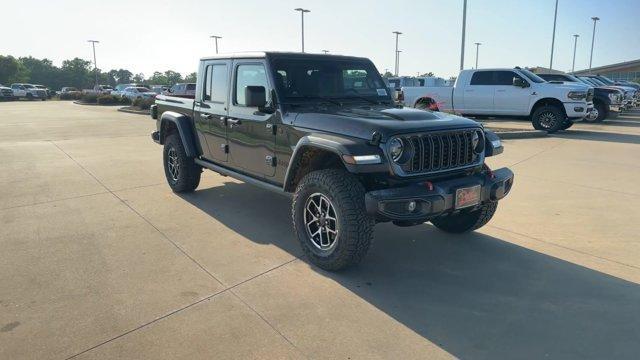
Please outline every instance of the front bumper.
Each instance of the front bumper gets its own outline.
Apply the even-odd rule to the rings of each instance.
[[[593,107],[592,103],[582,102],[567,102],[563,103],[567,117],[570,119],[581,119],[585,118]]]
[[[431,183],[420,182],[404,187],[385,189],[372,191],[365,193],[365,205],[368,214],[373,216],[379,221],[394,221],[423,222],[449,212],[455,211],[455,194],[457,189],[481,185],[480,202],[476,207],[491,201],[497,201],[505,197],[512,188],[514,175],[509,168],[502,168],[495,171],[461,178]],[[416,203],[414,211],[408,211],[410,201]]]

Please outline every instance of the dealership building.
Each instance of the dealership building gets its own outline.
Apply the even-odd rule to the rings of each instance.
[[[595,74],[605,76],[613,80],[628,80],[632,81],[635,79],[640,79],[640,59],[636,60],[613,64],[599,67],[595,67],[590,70],[588,69],[577,71],[573,74],[580,75]]]

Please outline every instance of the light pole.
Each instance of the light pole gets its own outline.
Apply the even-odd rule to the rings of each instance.
[[[476,47],[476,54],[475,69],[478,69],[478,60],[479,50],[479,46],[483,44],[481,43],[477,42],[475,43]]]
[[[461,50],[460,66],[460,70],[463,70],[464,66],[465,41],[466,27],[466,16],[467,4],[467,0],[464,0],[463,5],[463,12],[462,29]]]
[[[394,32],[392,33],[396,35],[395,44],[395,76],[398,76],[399,70],[399,56],[398,43],[399,35],[401,35],[403,33],[398,31],[393,31]]]
[[[97,43],[99,43],[99,41],[95,40],[88,40],[88,42],[92,43],[93,52],[94,64],[95,82],[95,87],[97,87],[98,83],[98,75],[96,58],[95,45]]]
[[[555,36],[557,19],[558,1],[559,0],[556,0],[555,5],[554,21],[552,37],[551,53],[550,60],[550,64],[549,69],[552,69],[553,63],[554,48]]]
[[[302,32],[301,30],[302,44],[302,50],[303,54],[305,52],[304,47],[304,13],[306,13],[310,12],[310,10],[301,8],[296,8],[295,11],[299,11],[301,14],[301,26]]]
[[[595,36],[596,24],[600,19],[599,17],[594,17],[590,18],[593,20],[593,29],[592,40],[590,56],[589,67],[589,72],[591,75],[592,63],[593,53]]]
[[[329,50],[320,50],[325,54],[329,53]]]
[[[218,53],[218,39],[220,39],[223,37],[215,35],[211,35],[210,38],[213,38],[215,42],[215,49],[217,55]]]
[[[572,74],[574,73],[575,67],[575,60],[577,44],[577,40],[579,36],[578,34],[571,35],[574,37],[574,50],[573,55],[572,70]]]

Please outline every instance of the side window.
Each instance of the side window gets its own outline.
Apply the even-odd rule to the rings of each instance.
[[[514,77],[523,79],[519,76],[519,75],[511,71],[496,71],[494,76],[494,84],[497,85],[512,85],[513,83],[513,79]]]
[[[228,69],[226,64],[219,65],[212,65],[212,80],[211,82],[212,96],[211,100],[215,102],[222,103],[226,103],[228,91],[228,80],[227,82]]]
[[[265,69],[263,65],[253,64],[248,64],[244,65],[238,65],[236,72],[235,95],[235,104],[243,106],[246,104],[245,99],[245,88],[248,86],[262,86],[268,90],[267,78]],[[267,98],[269,97],[267,91]]]
[[[493,71],[476,71],[472,76],[470,83],[470,85],[494,85],[493,80]]]
[[[212,90],[211,87],[212,65],[208,65],[205,69],[205,78],[203,100],[208,101],[212,100],[211,99]]]

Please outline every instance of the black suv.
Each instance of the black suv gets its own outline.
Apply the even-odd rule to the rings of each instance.
[[[446,232],[459,233],[474,230],[486,224],[496,211],[497,202],[510,192],[514,174],[507,168],[492,171],[484,162],[485,158],[501,153],[503,148],[498,137],[474,121],[457,116],[396,106],[379,73],[371,61],[365,58],[313,54],[261,52],[210,57],[200,60],[195,99],[158,95],[150,115],[157,120],[157,130],[152,135],[153,140],[164,146],[164,167],[169,186],[176,192],[194,191],[199,183],[202,169],[207,169],[277,192],[293,194],[292,218],[294,229],[304,251],[312,262],[323,269],[337,270],[359,262],[365,255],[371,243],[375,223],[391,221],[400,226],[417,225],[429,221]]]

